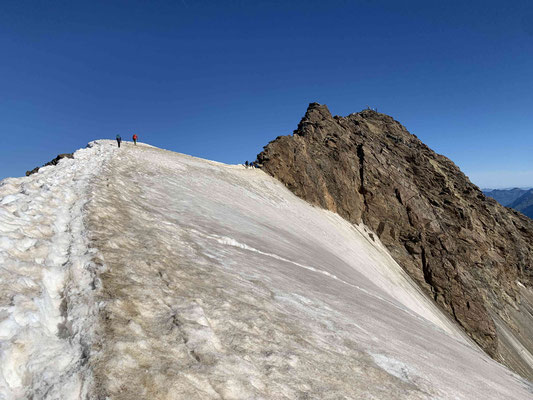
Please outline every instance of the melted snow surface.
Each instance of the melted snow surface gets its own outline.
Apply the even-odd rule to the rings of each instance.
[[[32,398],[168,399],[529,399],[533,394],[528,384],[474,347],[411,282],[379,242],[372,239],[364,226],[354,226],[332,213],[308,205],[262,171],[220,164],[125,141],[119,151],[111,141],[99,141],[94,147],[32,177],[3,181],[0,194],[0,245],[2,372],[0,399]]]
[[[97,308],[92,300],[97,270],[91,261],[93,251],[89,249],[83,221],[83,211],[89,197],[88,183],[99,171],[102,164],[112,155],[114,150],[101,146],[93,146],[76,152],[73,159],[64,159],[55,167],[44,167],[30,177],[2,180],[0,187],[0,399],[42,399],[78,399],[83,397],[91,383],[91,372],[86,363],[91,343],[91,328]]]

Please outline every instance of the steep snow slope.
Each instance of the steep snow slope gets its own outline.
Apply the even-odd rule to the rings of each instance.
[[[76,153],[74,160],[62,161],[56,168],[45,168],[32,177],[4,181],[0,189],[0,251],[2,287],[2,376],[0,398],[82,398],[115,399],[431,399],[527,399],[533,396],[532,386],[480,352],[417,289],[374,236],[363,226],[353,226],[335,214],[309,206],[261,171],[219,164],[142,145],[135,147],[126,142],[119,151],[108,141],[99,141],[91,148]],[[39,200],[50,191],[49,201]]]

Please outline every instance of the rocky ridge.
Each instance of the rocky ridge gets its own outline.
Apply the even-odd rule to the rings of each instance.
[[[292,136],[280,136],[266,146],[256,159],[264,170],[281,181],[295,194],[313,204],[335,212],[352,223],[364,223],[376,233],[402,267],[488,354],[528,379],[533,379],[533,221],[485,196],[449,159],[434,152],[391,117],[368,109],[345,117],[333,116],[325,105],[312,103]]]
[[[73,153],[62,153],[64,154],[60,154],[50,161],[46,163],[40,167],[36,167],[33,169],[28,171],[27,170],[25,175],[28,176],[38,172],[40,168],[47,166],[54,166],[58,164],[60,160],[64,159],[65,158],[72,159],[73,157]]]

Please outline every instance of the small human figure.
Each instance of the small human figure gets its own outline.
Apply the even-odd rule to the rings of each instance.
[[[249,162],[247,161],[245,161],[245,165],[244,163],[246,170],[249,166]]]
[[[118,133],[116,136],[116,140],[118,144],[119,149],[121,146],[121,142],[122,140],[120,135]]]
[[[133,137],[134,145],[136,145],[138,136],[136,135],[138,134],[134,134]]]

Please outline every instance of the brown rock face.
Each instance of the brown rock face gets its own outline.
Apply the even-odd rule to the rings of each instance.
[[[485,196],[459,169],[453,162],[431,150],[390,116],[367,110],[344,117],[332,116],[326,106],[312,103],[292,136],[280,136],[265,147],[258,160],[264,170],[281,181],[297,195],[311,203],[335,212],[353,223],[363,222],[376,232],[396,260],[417,283],[446,311],[450,314],[487,353],[533,381],[533,364],[529,358],[533,352],[533,342],[527,338],[533,336],[533,308],[530,302],[533,285],[533,221]]]

